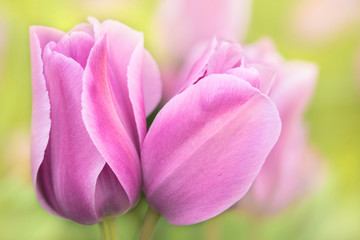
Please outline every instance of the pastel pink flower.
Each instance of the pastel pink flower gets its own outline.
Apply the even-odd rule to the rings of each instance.
[[[198,223],[220,214],[242,198],[248,190],[261,168],[267,156],[276,142],[280,133],[280,121],[277,109],[272,100],[259,90],[268,88],[266,83],[272,79],[272,75],[260,74],[256,68],[247,65],[242,49],[239,45],[214,39],[189,72],[177,94],[161,109],[151,126],[143,144],[142,153],[142,165],[144,189],[148,203],[168,221],[176,225],[184,225]]]
[[[146,113],[150,113],[156,106],[160,98],[161,87],[157,65],[143,46],[143,35],[118,22],[110,20],[100,23],[95,19],[90,19],[90,24],[85,23],[75,26],[68,34],[48,27],[34,26],[30,28],[33,104],[31,138],[32,177],[38,199],[44,208],[55,215],[73,220],[82,224],[95,224],[107,215],[123,214],[132,208],[138,201],[142,185],[139,155],[146,131]]]
[[[277,143],[267,158],[265,163],[260,173],[257,177],[251,189],[244,200],[240,205],[249,210],[261,214],[274,213],[284,208],[318,184],[322,166],[318,156],[313,149],[309,148],[305,125],[303,121],[303,115],[309,103],[315,87],[317,76],[317,67],[312,63],[297,61],[285,61],[278,53],[270,40],[264,39],[255,44],[245,47],[245,53],[250,64],[262,64],[277,71],[268,95],[276,105],[279,112],[282,124],[282,130],[279,139]]]

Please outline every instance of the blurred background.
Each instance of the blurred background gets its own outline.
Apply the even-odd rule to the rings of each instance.
[[[322,184],[316,191],[303,197],[286,209],[272,216],[258,217],[234,208],[206,222],[190,226],[173,226],[161,219],[153,239],[318,239],[360,239],[360,26],[360,0],[252,0],[247,32],[243,34],[243,43],[251,43],[265,36],[272,38],[280,53],[287,59],[301,59],[317,63],[320,69],[317,87],[305,117],[309,130],[311,145],[316,148],[325,171]],[[163,61],[154,26],[160,0],[64,0],[60,1],[38,0],[0,0],[0,240],[32,239],[36,240],[59,239],[101,239],[97,226],[84,226],[53,216],[42,209],[36,198],[31,181],[30,162],[31,77],[30,72],[29,25],[45,25],[67,31],[77,24],[86,21],[87,16],[94,16],[100,20],[111,19],[118,20],[145,34],[145,45],[157,60]],[[137,208],[125,215],[118,218],[119,239],[135,239],[147,207],[142,199]]]

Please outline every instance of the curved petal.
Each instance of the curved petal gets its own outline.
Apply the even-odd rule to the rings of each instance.
[[[236,67],[238,68],[233,68],[226,71],[225,73],[236,76],[248,82],[254,87],[258,89],[259,89],[260,85],[260,75],[256,69],[254,68]]]
[[[301,122],[303,113],[313,92],[317,75],[317,69],[313,64],[300,62],[290,62],[287,66],[284,72],[284,78],[276,80],[271,92],[270,97],[277,106],[282,123],[282,131],[278,141],[268,157],[261,171],[255,181],[252,188],[252,194],[257,205],[255,208],[260,212],[275,212],[284,207],[297,197],[299,188],[306,182],[299,173],[302,163],[306,163],[307,160],[303,158],[304,154],[307,150],[307,139],[306,132]]]
[[[160,71],[155,60],[154,60],[149,52],[145,50],[144,54],[143,85],[144,98],[145,106],[145,110],[146,116],[149,116],[159,103],[161,99],[162,95],[162,84],[160,75]]]
[[[282,78],[276,78],[269,96],[274,101],[278,108],[282,119],[293,115],[293,119],[301,118],[303,112],[308,104],[313,93],[318,73],[316,65],[306,62],[297,61],[293,61],[288,63],[284,67],[284,74]]]
[[[50,41],[58,41],[64,33],[55,29],[43,27],[30,27],[30,37],[31,59],[32,85],[32,105],[31,138],[31,161],[32,179],[35,186],[37,185],[37,177],[40,166],[44,159],[45,150],[48,143],[51,123],[50,118],[50,102],[48,92],[46,86],[46,81],[43,72],[42,52],[45,45]],[[56,215],[57,215],[51,207],[47,205],[47,204],[36,188],[37,194],[39,198],[39,201],[45,209]]]
[[[83,32],[73,32],[69,34],[71,35],[66,35],[63,37],[61,39],[56,45],[55,49],[54,50],[68,57],[73,59],[77,62],[78,62],[84,69],[86,64],[90,51],[94,44],[94,40],[92,36],[87,33]]]
[[[129,80],[129,75],[134,76],[134,67],[130,67],[129,65],[134,57],[134,54],[137,55],[142,54],[142,50],[138,50],[138,53],[134,53],[139,44],[143,44],[143,37],[142,33],[138,32],[119,22],[111,20],[107,20],[100,24],[95,18],[89,18],[90,23],[93,24],[96,41],[100,40],[105,34],[106,36],[107,46],[112,50],[108,52],[108,68],[114,99],[117,101],[116,108],[117,113],[134,144],[136,145],[138,152],[140,152],[140,146],[142,143],[144,136],[142,129],[146,129],[146,122],[142,120],[142,116],[138,115],[143,104],[144,106],[143,100],[141,103],[139,96],[143,97],[141,72],[135,73],[139,76],[134,79]],[[142,64],[143,62],[139,59],[135,61]],[[122,42],[118,42],[120,38]],[[138,92],[137,95],[133,93]],[[140,58],[138,56],[134,58]]]
[[[215,216],[228,208],[242,197],[247,191],[260,170],[266,157],[275,143],[280,133],[280,120],[275,106],[272,101],[246,82],[234,76],[224,75],[211,75],[203,79],[169,101],[159,113],[152,124],[144,142],[142,154],[142,162],[144,181],[144,188],[149,204],[162,214],[170,223],[178,225],[193,224]]]
[[[95,209],[95,191],[97,178],[104,166],[105,162],[93,144],[85,128],[81,114],[81,100],[83,69],[79,64],[72,59],[65,56],[54,51],[51,56],[48,57],[44,67],[45,78],[52,80],[47,82],[50,100],[51,111],[50,112],[51,124],[50,137],[42,167],[41,167],[37,177],[44,176],[42,184],[50,184],[52,189],[46,188],[47,192],[43,194],[48,200],[48,204],[56,206],[62,215],[79,223],[86,224],[93,224],[100,220],[97,215]],[[45,175],[48,181],[44,181]]]
[[[144,54],[143,41],[141,41],[136,47],[131,57],[127,70],[127,85],[129,93],[129,98],[132,106],[132,110],[136,125],[136,128],[138,137],[138,141],[141,147],[144,138],[146,133],[146,121],[144,100],[143,83],[143,76]]]
[[[243,52],[240,46],[236,44],[230,44],[226,46],[225,46],[218,50],[212,55],[207,64],[207,75],[214,74],[219,74],[224,73],[228,70],[232,69],[233,68],[240,67],[242,58],[243,56]]]
[[[104,37],[96,43],[91,52],[88,61],[84,74],[83,81],[82,106],[83,108],[82,113],[85,125],[89,133],[91,138],[99,151],[120,182],[128,197],[131,207],[135,204],[139,197],[141,189],[141,175],[139,157],[133,142],[129,136],[121,120],[117,114],[116,103],[113,96],[114,92],[112,90],[108,73],[109,69],[107,54],[107,47],[106,38]]]
[[[124,189],[121,185],[116,176],[109,166],[106,163],[97,180],[95,194],[95,206],[98,217],[101,218],[111,215],[117,214],[121,214],[126,211],[130,208],[129,204],[129,199]]]
[[[277,72],[275,70],[260,64],[249,64],[248,67],[255,68],[259,74],[260,81],[258,87],[261,92],[267,95],[269,94],[271,90],[275,80]]]

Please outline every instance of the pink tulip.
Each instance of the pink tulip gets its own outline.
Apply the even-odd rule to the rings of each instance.
[[[272,78],[258,72],[255,67],[248,66],[244,57],[242,48],[238,45],[214,39],[210,45],[193,67],[179,92],[163,107],[154,120],[145,139],[142,150],[142,164],[144,189],[148,203],[166,219],[172,224],[181,225],[192,224],[206,220],[219,214],[241,199],[248,190],[261,168],[265,159],[278,139],[281,127],[277,109],[271,99],[259,90],[266,87]]]
[[[245,198],[244,202],[240,202],[244,208],[263,214],[275,212],[281,210],[307,191],[312,186],[316,186],[316,176],[320,174],[319,172],[321,165],[313,151],[309,149],[306,133],[302,117],[305,110],[313,93],[317,75],[317,67],[313,64],[299,61],[287,62],[279,55],[273,46],[272,42],[268,40],[263,40],[255,44],[247,47],[245,51],[250,63],[255,64],[263,64],[276,70],[276,75],[269,96],[274,102],[278,108],[282,124],[282,129],[281,134],[277,143],[267,158],[265,163],[260,173],[257,177],[251,189]]]
[[[30,28],[33,100],[31,148],[32,168],[32,176],[38,198],[42,206],[51,213],[84,224],[94,224],[106,216],[125,213],[135,205],[139,198],[142,183],[139,156],[140,150],[146,131],[145,113],[150,113],[159,101],[161,88],[157,66],[149,54],[143,47],[143,35],[118,22],[109,20],[100,23],[95,19],[90,19],[90,24],[79,24],[67,34],[52,28],[36,26]]]

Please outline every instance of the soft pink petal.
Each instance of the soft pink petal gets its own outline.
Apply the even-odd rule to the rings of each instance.
[[[69,34],[71,35],[66,35],[57,43],[55,48],[53,49],[56,51],[70,58],[71,58],[77,62],[78,62],[84,69],[86,64],[90,51],[94,44],[94,40],[92,36],[84,32],[73,32]]]
[[[228,70],[238,67],[241,65],[241,61],[243,56],[243,52],[240,46],[235,44],[230,44],[227,46],[223,47],[215,52],[210,58],[207,65],[207,75],[213,74],[224,73]]]
[[[276,47],[271,39],[267,38],[263,38],[253,44],[245,46],[244,49],[244,54],[246,58],[248,64],[254,64],[263,65],[267,67],[275,70],[279,70],[280,66],[285,63],[284,59],[282,57],[276,49]]]
[[[77,25],[72,28],[68,33],[69,34],[73,33],[74,32],[81,32],[89,34],[92,37],[94,37],[94,32],[93,25],[89,23],[81,23]]]
[[[44,158],[45,150],[49,140],[50,126],[51,125],[50,118],[50,102],[48,92],[46,86],[46,81],[43,74],[42,49],[49,41],[57,41],[64,33],[51,28],[39,27],[31,27],[30,30],[31,65],[32,69],[32,102],[33,108],[32,112],[31,135],[31,159],[32,177],[34,185],[36,186],[37,182],[36,178],[41,164]],[[40,203],[48,210],[54,214],[56,214],[47,204],[43,198],[38,194]]]
[[[285,117],[295,118],[300,118],[305,110],[313,94],[317,78],[318,72],[316,65],[307,62],[293,61],[286,64],[284,68],[284,73],[283,78],[276,79],[271,91],[269,95],[271,99],[275,102],[279,110],[280,116],[283,122]]]
[[[83,69],[77,62],[54,51],[51,56],[48,57],[44,67],[44,72],[48,87],[51,109],[50,114],[51,124],[50,137],[43,162],[38,173],[38,178],[42,178],[37,187],[44,185],[42,188],[44,198],[59,212],[64,216],[77,222],[84,224],[93,224],[100,220],[95,211],[95,194],[96,180],[104,166],[105,162],[93,144],[85,128],[81,114],[81,100]]]
[[[113,96],[114,93],[110,81],[108,72],[110,68],[107,53],[107,42],[105,37],[96,43],[91,52],[89,58],[85,71],[83,81],[84,86],[82,98],[83,116],[84,121],[91,138],[109,166],[118,178],[128,197],[131,207],[135,204],[139,196],[141,188],[141,177],[139,157],[132,139],[130,138],[122,121],[117,114],[116,102]]]
[[[137,46],[134,51],[131,57],[127,70],[127,78],[128,80],[127,85],[129,93],[129,96],[133,111],[133,115],[135,119],[137,131],[139,138],[140,147],[146,134],[146,121],[144,100],[143,83],[143,79],[144,51],[143,40]]]
[[[95,206],[97,214],[100,219],[107,216],[116,214],[120,214],[128,210],[130,206],[129,200],[127,194],[114,173],[109,166],[106,164],[101,172],[98,177],[96,186],[95,195]]]
[[[204,43],[196,44],[195,46],[188,55],[185,60],[183,66],[176,77],[173,76],[173,78],[169,80],[176,82],[172,84],[172,88],[170,88],[171,92],[169,91],[167,92],[171,94],[165,94],[170,97],[165,99],[168,100],[177,93],[182,91],[186,89],[190,85],[195,83],[199,79],[204,76],[206,72],[206,68],[210,58],[216,51],[220,44],[217,38],[214,37],[208,44],[204,46]]]
[[[317,69],[312,63],[292,62],[287,65],[285,72],[284,79],[277,79],[271,91],[270,96],[277,106],[282,123],[282,131],[277,143],[269,155],[259,175],[256,179],[252,188],[252,193],[257,206],[257,211],[270,212],[274,212],[279,210],[287,205],[300,195],[299,192],[304,193],[298,188],[303,188],[307,183],[301,175],[299,170],[303,163],[310,160],[304,158],[304,154],[307,150],[307,139],[306,132],[301,122],[302,116],[313,92],[317,75]]]
[[[269,94],[273,86],[276,76],[277,73],[275,69],[270,68],[260,64],[249,64],[248,67],[255,68],[257,71],[259,75],[260,82],[258,87],[261,92],[267,95]]]
[[[142,154],[142,162],[144,181],[144,188],[149,204],[162,214],[170,223],[178,225],[191,224],[206,220],[224,211],[241,198],[247,191],[260,170],[266,157],[275,143],[280,133],[280,121],[276,108],[271,100],[267,98],[245,81],[233,76],[224,74],[208,76],[170,100],[159,113],[153,123],[144,142]]]
[[[235,76],[236,76],[250,83],[253,87],[258,88],[260,87],[260,75],[258,71],[254,68],[236,67],[238,68],[233,68],[226,71],[225,73]]]
[[[145,106],[145,110],[146,116],[150,115],[151,113],[156,107],[159,103],[161,99],[162,95],[162,85],[159,68],[158,68],[157,64],[148,51],[144,51],[144,57],[143,82],[143,86]]]
[[[129,65],[135,50],[138,45],[143,43],[143,37],[142,33],[138,32],[119,22],[111,20],[107,20],[102,23],[98,23],[93,19],[89,19],[94,27],[95,36],[96,40],[100,40],[105,33],[106,35],[108,49],[112,49],[108,53],[108,69],[114,98],[116,101],[116,110],[125,128],[139,151],[140,151],[140,145],[143,140],[143,136],[138,134],[138,129],[144,129],[145,121],[138,121],[142,118],[135,115],[139,112],[134,112],[134,108],[137,108],[144,103],[138,101],[141,99],[134,99],[135,94],[130,94],[130,92],[137,91],[129,87],[141,86],[142,78],[137,78],[130,80],[128,77]],[[141,72],[137,74],[141,77]],[[140,59],[136,60],[140,62]]]

